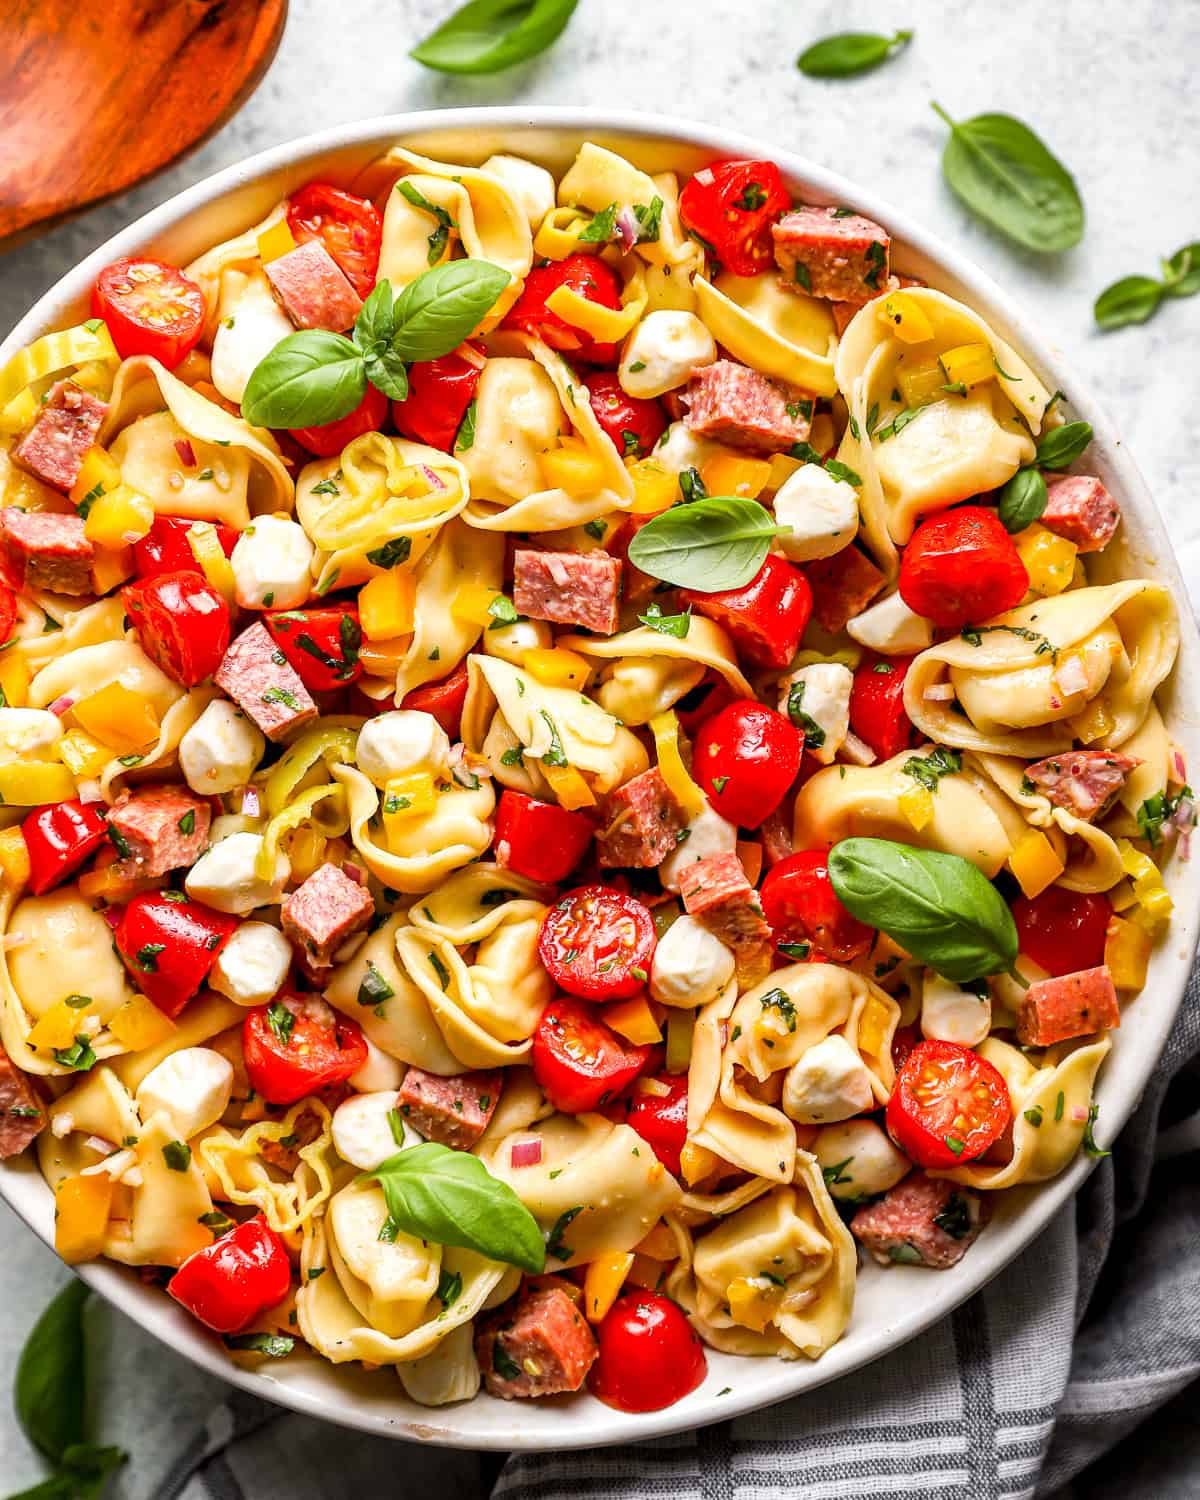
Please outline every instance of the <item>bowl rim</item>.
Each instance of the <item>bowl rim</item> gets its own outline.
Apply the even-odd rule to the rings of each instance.
[[[878,194],[790,149],[723,127],[664,114],[570,106],[473,106],[390,114],[340,124],[267,148],[184,188],[116,233],[50,286],[0,344],[0,364],[21,346],[58,323],[84,297],[98,270],[114,258],[141,250],[197,211],[255,180],[332,151],[468,131],[563,133],[583,139],[597,133],[697,149],[715,160],[728,156],[771,160],[818,199],[845,204],[887,225],[894,238],[959,284],[971,305],[1012,339],[1052,388],[1070,389],[1069,405],[1094,426],[1093,451],[1156,552],[1151,569],[1180,603],[1181,646],[1174,681],[1191,689],[1186,701],[1200,701],[1200,641],[1183,579],[1157,504],[1096,396],[989,273]],[[635,1417],[594,1403],[585,1413],[577,1405],[537,1404],[558,1421],[531,1421],[530,1408],[493,1402],[501,1415],[482,1424],[470,1419],[479,1401],[435,1409],[418,1408],[395,1390],[393,1410],[369,1410],[355,1403],[350,1387],[333,1397],[292,1386],[267,1371],[240,1368],[157,1289],[152,1304],[128,1269],[102,1261],[74,1268],[85,1282],[145,1330],[223,1381],[302,1414],[379,1436],[473,1450],[556,1451],[651,1439],[756,1411],[858,1370],[929,1328],[978,1291],[1025,1249],[1075,1193],[1096,1163],[1082,1155],[1056,1179],[1003,1195],[1012,1205],[953,1272],[939,1272],[938,1295],[924,1297],[921,1269],[897,1267],[887,1271],[908,1307],[882,1327],[853,1328],[817,1362],[740,1361],[758,1375],[726,1393],[715,1391],[713,1375],[691,1397],[660,1412]],[[1111,1141],[1136,1107],[1181,1004],[1200,927],[1200,899],[1177,904],[1168,941],[1154,954],[1160,991],[1154,1012],[1139,1020],[1140,1077],[1107,1081],[1113,1063],[1106,1064],[1097,1092],[1104,1104],[1102,1138]],[[43,1181],[33,1164],[19,1160],[0,1169],[0,1195],[19,1218],[52,1247],[52,1221]],[[1200,759],[1200,718],[1171,723],[1172,736]],[[1192,877],[1176,872],[1175,885],[1188,884],[1200,898],[1200,870]]]

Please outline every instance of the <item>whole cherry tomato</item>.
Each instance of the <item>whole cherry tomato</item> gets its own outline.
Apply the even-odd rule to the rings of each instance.
[[[740,654],[754,666],[781,668],[789,664],[808,624],[812,609],[812,592],[806,577],[783,557],[768,553],[756,575],[744,587],[710,593],[682,589],[680,597],[696,611],[720,624],[732,639]]]
[[[544,266],[535,266],[526,278],[521,296],[505,316],[501,326],[534,335],[550,346],[590,364],[612,364],[616,355],[616,344],[599,342],[546,307],[546,300],[562,285],[591,302],[617,311],[621,306],[622,283],[618,274],[595,255],[577,253]]]
[[[744,828],[757,828],[780,803],[799,772],[803,742],[801,734],[785,717],[755,700],[739,698],[702,724],[695,743],[692,775],[717,813]]]
[[[658,1293],[636,1289],[621,1293],[597,1329],[598,1356],[587,1381],[592,1394],[609,1406],[628,1412],[651,1412],[674,1404],[700,1385],[707,1372],[706,1356],[700,1339],[677,1303]]]
[[[359,404],[345,416],[335,421],[321,425],[290,430],[292,436],[308,451],[319,457],[329,457],[339,454],[354,439],[367,433],[381,429],[388,413],[388,398],[373,385],[368,384],[365,394]]]
[[[188,533],[197,522],[193,518],[157,515],[148,534],[133,546],[135,568],[139,578],[148,579],[161,574],[182,571],[203,572],[188,541]],[[226,557],[231,556],[240,534],[234,527],[214,522],[218,539]]]
[[[429,712],[452,739],[457,739],[460,731],[462,712],[468,688],[468,669],[464,659],[447,677],[426,683],[410,691],[401,702],[400,707]]]
[[[406,438],[452,453],[464,418],[476,392],[485,358],[472,344],[462,346],[469,356],[457,350],[433,360],[414,362],[408,369],[409,393],[405,400],[392,402],[392,414],[397,430]]]
[[[695,173],[684,188],[678,205],[684,227],[709,247],[725,268],[737,276],[753,276],[773,265],[771,226],[775,219],[792,206],[777,165],[768,161],[731,160],[713,164]]]
[[[655,1054],[652,1046],[630,1044],[605,1024],[593,1007],[571,996],[558,996],[545,1007],[533,1037],[531,1061],[535,1077],[554,1107],[565,1114],[592,1110],[614,1098],[641,1073]]]
[[[889,759],[914,744],[918,736],[905,710],[903,699],[905,677],[913,659],[909,657],[880,658],[871,656],[864,659],[855,672],[849,707],[850,728],[883,760]]]
[[[667,427],[666,415],[658,400],[630,397],[623,391],[617,373],[608,371],[599,371],[588,375],[585,380],[591,405],[597,420],[623,457],[641,457],[652,450]]]
[[[868,950],[874,937],[873,929],[851,915],[836,896],[829,878],[827,853],[817,850],[807,850],[792,854],[775,865],[768,873],[761,887],[761,902],[764,914],[777,943],[810,943],[824,955],[838,963],[850,962]]]
[[[942,1040],[926,1040],[914,1047],[899,1070],[886,1113],[887,1128],[897,1146],[919,1167],[940,1170],[969,1162],[984,1154],[1003,1134],[1012,1116],[1011,1103],[1005,1080],[995,1067],[966,1046]]]
[[[43,894],[73,874],[107,839],[109,828],[94,806],[73,799],[33,809],[23,820],[22,830],[30,865],[30,891],[35,895]]]
[[[378,266],[382,236],[382,216],[372,203],[329,184],[314,182],[303,187],[291,198],[287,213],[288,225],[298,244],[318,237],[352,284],[360,297],[365,299],[374,286]]]
[[[656,942],[654,922],[649,909],[633,897],[607,886],[589,885],[568,892],[550,908],[543,919],[538,942],[538,956],[553,981],[566,992],[592,1001],[608,1001],[632,997],[646,985]]]
[[[223,596],[198,572],[187,570],[158,575],[123,588],[122,600],[143,651],[167,675],[189,689],[216,672],[229,645],[231,624],[229,608]]]
[[[134,896],[122,913],[114,935],[118,951],[142,992],[167,1016],[175,1018],[198,991],[207,978],[222,947],[239,924],[237,918],[214,910],[175,891],[152,891]]]
[[[898,588],[903,601],[913,610],[943,628],[957,629],[969,623],[980,623],[1019,604],[1029,588],[1029,576],[1012,540],[994,511],[978,506],[961,506],[928,519],[917,528],[902,554]]]
[[[317,1091],[344,1082],[368,1060],[367,1045],[357,1023],[336,1013],[316,997],[282,994],[268,1005],[255,1007],[247,1013],[243,1025],[243,1051],[250,1085],[267,1103],[286,1107]]]
[[[169,1294],[211,1330],[231,1335],[244,1329],[287,1296],[291,1286],[291,1266],[284,1242],[260,1214],[236,1227],[187,1259],[168,1283]]]
[[[153,357],[172,370],[198,342],[203,331],[206,309],[202,289],[178,268],[149,257],[125,257],[104,268],[98,276],[92,292],[92,314],[104,320],[119,355],[124,359],[140,354]]]
[[[353,682],[363,673],[359,655],[362,637],[357,608],[347,603],[327,606],[269,613],[262,616],[268,631],[310,692],[329,691]]]
[[[594,825],[581,813],[564,809],[556,804],[544,802],[512,789],[504,789],[498,804],[495,821],[494,853],[497,863],[539,883],[553,884],[565,879],[580,861],[592,840]]]
[[[675,1176],[681,1176],[680,1154],[687,1137],[688,1076],[661,1073],[638,1081],[629,1095],[605,1110],[610,1119],[630,1125],[653,1150],[659,1161]]]
[[[1012,903],[1012,914],[1017,928],[1020,952],[1026,955],[1052,976],[1058,977],[1079,970],[1094,968],[1103,964],[1107,928],[1114,912],[1107,897],[1099,893],[1073,892],[1054,884],[1034,898],[1021,898]]]

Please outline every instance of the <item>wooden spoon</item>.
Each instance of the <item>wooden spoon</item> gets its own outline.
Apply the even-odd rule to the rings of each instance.
[[[286,18],[287,0],[0,0],[0,242],[29,232],[122,191],[159,170],[217,130],[251,94],[274,57]]]

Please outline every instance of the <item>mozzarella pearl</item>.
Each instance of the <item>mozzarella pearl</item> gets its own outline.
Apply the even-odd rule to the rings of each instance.
[[[413,770],[440,771],[447,766],[450,748],[449,738],[433,716],[423,711],[401,709],[384,713],[368,721],[361,730],[357,741],[356,758],[359,769],[378,787],[383,788],[390,779]]]
[[[677,893],[679,889],[679,875],[681,868],[711,855],[735,851],[737,841],[737,827],[707,806],[688,827],[686,838],[665,858],[659,868],[660,881],[664,889]]]
[[[926,969],[923,976],[920,1021],[922,1033],[928,1039],[942,1040],[970,1047],[976,1046],[985,1039],[991,1029],[992,1009],[990,994],[986,993],[981,997],[960,988],[932,970]]]
[[[307,601],[311,589],[314,548],[302,526],[284,517],[260,516],[241,534],[231,557],[237,604],[246,609],[296,609]]]
[[[155,1115],[166,1114],[175,1138],[185,1141],[216,1123],[229,1105],[234,1077],[232,1064],[217,1051],[206,1047],[188,1047],[169,1055],[146,1075],[136,1092],[135,1098],[142,1120],[148,1121]]]
[[[201,795],[224,794],[246,784],[263,756],[266,744],[265,737],[240,709],[225,699],[212,701],[179,742],[178,756],[185,780],[193,791]]]
[[[808,741],[817,737],[803,719],[797,726],[806,734],[806,746],[816,760],[824,764],[832,764],[849,731],[849,707],[854,674],[842,663],[813,663],[796,671],[781,682],[780,713],[789,718],[789,703],[795,688],[802,685],[803,691],[797,695],[799,708],[823,738],[818,746]]]
[[[221,950],[208,980],[210,987],[243,1006],[255,1006],[269,1002],[278,992],[286,979],[293,957],[291,944],[281,931],[265,922],[246,921],[238,927]]]
[[[831,1035],[807,1050],[786,1075],[782,1100],[783,1111],[798,1123],[821,1124],[847,1119],[872,1107],[873,1099],[870,1075],[858,1053],[840,1035]]]
[[[344,1161],[364,1171],[372,1171],[398,1151],[420,1143],[422,1138],[397,1114],[402,1126],[403,1147],[395,1141],[389,1116],[396,1107],[397,1095],[396,1090],[388,1089],[382,1091],[356,1095],[344,1101],[334,1112],[331,1127],[334,1147]]]
[[[777,523],[790,529],[777,535],[776,545],[790,560],[800,562],[826,558],[842,550],[853,541],[859,526],[858,494],[852,485],[835,478],[819,465],[805,464],[788,478],[776,493],[773,507]]]
[[[897,591],[875,604],[847,623],[847,633],[862,645],[881,654],[913,654],[928,648],[933,642],[933,628],[929,620],[911,610]]]
[[[256,862],[264,843],[261,835],[240,831],[214,845],[192,867],[185,880],[185,888],[189,896],[226,913],[245,915],[259,907],[280,902],[289,871],[287,860],[282,854],[277,854],[273,878],[269,881],[262,880],[257,873]]]
[[[722,942],[691,916],[685,914],[674,922],[657,944],[651,967],[650,988],[653,998],[666,1005],[691,1007],[705,1004],[720,994],[733,976],[735,965],[734,955]]]
[[[811,1151],[826,1174],[826,1182],[832,1196],[841,1199],[855,1199],[887,1192],[908,1174],[911,1164],[895,1146],[882,1128],[872,1120],[849,1120],[843,1123],[828,1125],[821,1129]]]
[[[694,371],[715,362],[717,353],[715,341],[703,322],[692,312],[674,310],[658,310],[649,313],[637,324],[625,343],[618,373],[621,387],[629,397],[644,399],[657,397],[686,384]]]
[[[211,381],[220,394],[228,400],[240,404],[251,375],[256,367],[280,341],[294,332],[291,322],[276,301],[265,276],[261,272],[247,279],[232,271],[226,274],[232,290],[235,281],[243,283],[235,296],[223,297],[213,343],[211,363]]]

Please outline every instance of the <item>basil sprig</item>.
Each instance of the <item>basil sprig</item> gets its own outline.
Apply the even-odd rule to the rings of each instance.
[[[1084,207],[1071,174],[1030,128],[1008,114],[986,113],[957,123],[935,102],[931,107],[952,129],[942,157],[943,172],[949,186],[971,210],[1020,244],[1039,252],[1062,252],[1078,243],[1084,231]]]
[[[710,593],[741,587],[753,578],[763,563],[772,537],[780,530],[769,513],[759,502],[742,497],[714,496],[670,508],[651,519],[633,538],[628,549],[629,561],[648,575],[677,586]]]
[[[388,280],[381,280],[362,306],[351,337],[322,330],[303,330],[287,336],[268,353],[251,374],[242,399],[242,414],[250,424],[284,429],[328,424],[347,415],[361,402],[370,382],[392,399],[402,400],[408,395],[407,363],[436,359],[457,347],[475,330],[510,282],[508,272],[484,260],[462,259],[440,264],[419,276],[394,297]]]
[[[797,59],[797,68],[807,76],[817,78],[842,78],[856,76],[875,69],[904,47],[914,35],[913,30],[899,30],[890,37],[872,33],[858,32],[839,33],[822,39],[808,47]]]
[[[390,1219],[402,1231],[445,1245],[460,1247],[538,1275],[544,1268],[545,1246],[536,1221],[509,1185],[492,1176],[478,1157],[428,1141],[392,1155],[376,1169],[357,1178],[360,1182],[377,1181],[382,1189]]]
[[[1017,533],[1040,519],[1046,508],[1048,497],[1046,482],[1041,470],[1062,471],[1082,455],[1092,440],[1093,431],[1089,423],[1076,421],[1048,430],[1039,441],[1033,465],[1019,469],[1001,489],[998,498],[998,516],[1008,533]]]
[[[409,52],[410,57],[427,67],[451,74],[484,74],[496,72],[538,55],[556,41],[566,27],[576,7],[577,0],[470,0]]]
[[[1121,278],[1103,291],[1094,303],[1094,318],[1100,328],[1109,331],[1128,325],[1147,321],[1157,310],[1164,298],[1180,298],[1193,296],[1200,292],[1200,242],[1193,242],[1161,262],[1162,280],[1139,275]]]
[[[851,838],[835,844],[828,858],[829,876],[836,894],[852,915],[887,934],[913,956],[952,982],[960,984],[1001,972],[1013,973],[1019,943],[1011,912],[998,891],[974,865],[957,855],[916,848],[886,839]]]

